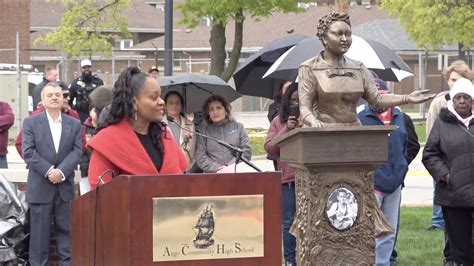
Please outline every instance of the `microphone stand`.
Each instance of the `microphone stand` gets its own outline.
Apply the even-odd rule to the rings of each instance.
[[[203,134],[197,131],[193,131],[184,127],[183,127],[177,123],[174,119],[175,118],[169,119],[172,117],[168,117],[169,122],[170,121],[174,123],[180,127],[182,129],[186,131],[214,141],[223,146],[229,149],[236,158],[236,166],[239,161],[242,161],[254,169],[259,172],[263,171],[260,169],[243,156],[242,158],[243,150],[228,143],[223,141]]]

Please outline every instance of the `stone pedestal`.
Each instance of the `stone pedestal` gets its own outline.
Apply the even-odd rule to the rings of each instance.
[[[296,185],[297,211],[295,221],[292,227],[292,233],[297,237],[297,265],[375,265],[375,236],[390,233],[392,229],[377,206],[373,191],[373,172],[377,166],[386,162],[388,149],[388,133],[396,128],[392,126],[368,126],[360,127],[349,127],[313,128],[295,129],[275,139],[274,142],[280,146],[280,160],[289,163],[296,167]]]

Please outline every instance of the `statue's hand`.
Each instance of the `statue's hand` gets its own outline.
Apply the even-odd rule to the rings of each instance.
[[[408,103],[420,103],[425,102],[434,98],[437,95],[434,93],[429,93],[429,90],[417,90],[415,91],[414,91],[408,95],[407,94],[407,99]]]
[[[325,127],[324,123],[318,120],[314,120],[316,121],[312,121],[311,126],[311,127],[322,128],[320,127]]]

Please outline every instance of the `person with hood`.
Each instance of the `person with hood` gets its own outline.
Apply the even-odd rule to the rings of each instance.
[[[358,113],[358,117],[362,125],[396,125],[398,128],[391,132],[389,137],[388,158],[387,162],[376,169],[374,176],[374,191],[375,197],[380,208],[392,227],[397,231],[401,196],[401,188],[408,170],[407,153],[408,138],[404,115],[398,108],[377,108],[370,104],[365,106],[363,110]],[[390,265],[390,258],[395,244],[396,236],[396,232],[388,235],[380,237],[376,239],[376,265]],[[375,79],[375,83],[380,94],[384,95],[390,93],[384,80]]]
[[[454,84],[449,92],[450,99],[446,108],[441,109],[439,118],[435,120],[423,152],[422,162],[436,183],[434,203],[441,206],[445,223],[445,229],[450,242],[450,251],[455,263],[459,265],[473,265],[474,261],[473,257],[472,228],[474,213],[474,124],[472,109],[472,103],[474,96],[474,87],[471,81],[465,78],[460,78]]]
[[[447,68],[443,69],[442,73],[448,86],[448,90],[440,93],[434,98],[429,107],[426,122],[426,136],[429,136],[434,122],[439,116],[441,109],[447,107],[447,104],[450,99],[449,91],[457,80],[461,78],[466,78],[472,80],[474,77],[472,72],[468,65],[463,60],[456,60],[450,64]],[[433,204],[432,213],[431,224],[426,230],[444,230],[444,221],[441,206]],[[450,243],[446,233],[445,234],[445,246],[443,252],[445,259],[445,263],[449,263],[453,261],[450,250]],[[433,196],[435,192],[435,182],[433,182]]]
[[[69,103],[79,114],[81,122],[82,123],[86,120],[89,115],[89,107],[90,103],[89,94],[98,87],[104,84],[102,80],[92,74],[92,63],[90,59],[85,59],[80,62],[81,70],[82,74],[77,79],[73,80],[70,86],[70,98]]]

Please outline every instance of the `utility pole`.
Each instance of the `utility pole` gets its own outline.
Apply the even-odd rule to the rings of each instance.
[[[19,32],[16,32],[16,55],[15,53],[16,59],[16,74],[17,96],[17,114],[16,116],[18,120],[18,132],[20,132],[21,126],[21,79],[20,58],[20,39]]]
[[[173,31],[173,0],[166,0],[165,3],[165,28],[164,61],[164,68],[165,76],[171,76],[173,73],[173,43],[172,39]]]

